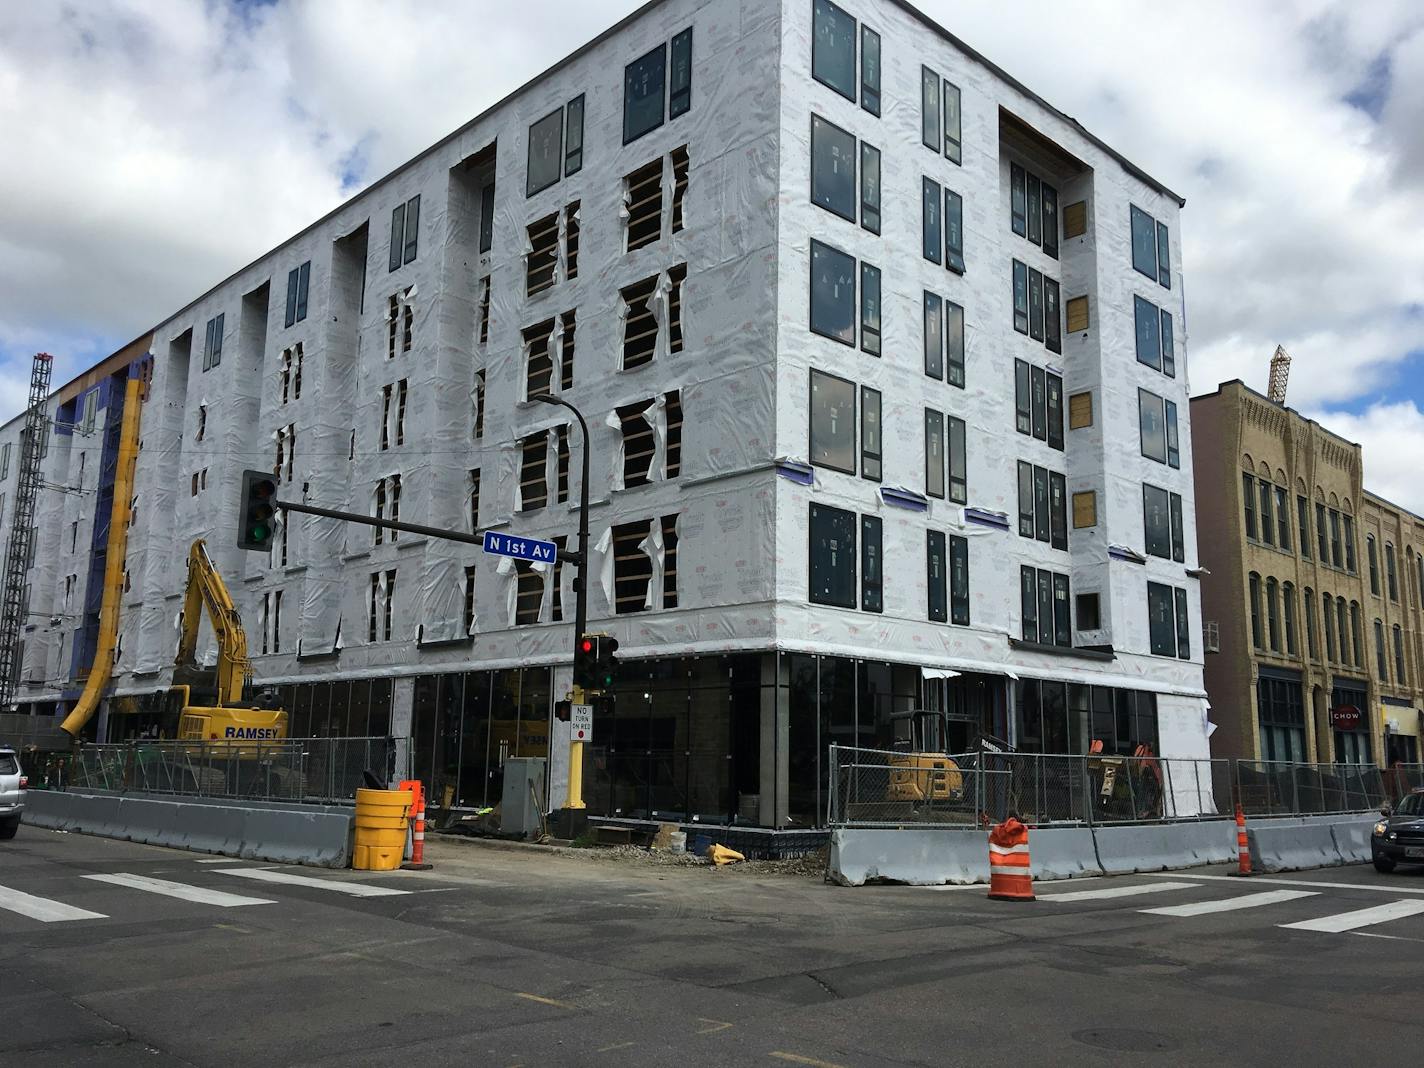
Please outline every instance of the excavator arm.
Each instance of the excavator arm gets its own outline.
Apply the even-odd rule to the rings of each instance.
[[[196,539],[190,547],[187,582],[179,645],[175,663],[179,667],[193,667],[202,612],[206,611],[215,632],[218,650],[216,674],[218,704],[223,707],[239,704],[252,677],[251,663],[248,657],[245,633],[239,614],[221,577],[210,557],[204,539]]]

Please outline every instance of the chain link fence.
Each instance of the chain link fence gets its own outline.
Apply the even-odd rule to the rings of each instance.
[[[1183,759],[1095,754],[1075,755],[985,751],[957,754],[932,754],[832,746],[828,820],[831,825],[894,826],[936,824],[950,826],[989,826],[1012,814],[1032,825],[1133,823],[1231,817],[1240,787],[1231,761],[1224,759]],[[1359,811],[1366,795],[1357,790],[1336,797],[1337,811]]]
[[[59,789],[97,789],[119,793],[136,792],[238,799],[343,803],[354,799],[355,790],[363,785],[363,775],[368,769],[384,783],[395,779],[399,764],[396,739],[374,738],[321,738],[241,743],[170,740],[81,746],[70,755],[50,786]]]

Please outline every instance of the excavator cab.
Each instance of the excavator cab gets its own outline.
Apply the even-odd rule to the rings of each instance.
[[[896,752],[889,759],[890,769],[886,800],[912,803],[915,807],[925,803],[959,801],[964,795],[964,780],[958,764],[944,752],[950,732],[947,714],[941,710],[914,709],[890,715]]]

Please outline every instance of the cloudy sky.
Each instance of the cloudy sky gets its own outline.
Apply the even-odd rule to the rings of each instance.
[[[262,0],[49,0],[0,6],[0,420],[22,409],[31,354],[41,348],[58,356],[57,382],[102,357],[478,112],[631,10],[633,0],[332,0],[311,3]],[[1424,2],[1417,0],[1266,0],[1166,4],[1150,0],[1020,1],[1006,19],[1003,0],[921,0],[924,10],[1187,198],[1183,232],[1192,386],[1201,393],[1234,376],[1264,390],[1268,358],[1278,342],[1293,354],[1290,403],[1364,445],[1370,488],[1424,514],[1424,286]]]

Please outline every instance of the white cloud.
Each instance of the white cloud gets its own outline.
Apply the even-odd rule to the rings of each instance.
[[[340,202],[352,155],[364,160],[359,183],[381,176],[633,10],[638,0],[529,0],[517,5],[468,4],[457,0],[345,0],[339,4],[97,0],[89,4],[0,4],[0,293],[0,417],[19,407],[9,380],[25,379],[34,347],[57,352],[60,375],[130,338]],[[1418,337],[1424,298],[1424,72],[1424,7],[1415,0],[1378,0],[1369,4],[1292,0],[1266,5],[1212,0],[1146,9],[1106,0],[1020,2],[1007,17],[1001,0],[921,0],[925,12],[1189,199],[1182,220],[1192,384],[1200,392],[1234,376],[1264,388],[1268,356],[1280,342],[1295,356],[1290,401],[1299,405],[1338,405],[1387,390]]]
[[[1364,466],[1364,483],[1368,490],[1419,515],[1424,515],[1424,485],[1419,476],[1420,461],[1424,456],[1424,413],[1411,401],[1376,403],[1359,414],[1323,409],[1304,413],[1337,434],[1362,446]]]

